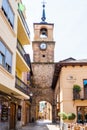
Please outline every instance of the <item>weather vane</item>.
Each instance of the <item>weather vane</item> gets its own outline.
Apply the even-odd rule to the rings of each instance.
[[[42,5],[43,3],[43,9],[42,16],[41,20],[42,18],[42,22],[45,22],[46,18],[45,13],[45,3],[47,3],[43,0]]]

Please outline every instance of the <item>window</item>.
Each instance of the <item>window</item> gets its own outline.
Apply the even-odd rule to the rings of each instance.
[[[1,121],[5,122],[8,121],[8,105],[7,107],[4,103],[2,106],[1,115]]]
[[[11,66],[6,63],[6,70],[10,72],[11,72]]]
[[[9,0],[3,0],[2,5],[2,9],[10,24],[13,29],[14,26],[14,14],[12,10],[8,1]]]
[[[5,46],[2,42],[1,40],[0,43],[0,51],[4,56],[5,54]]]
[[[6,65],[6,69],[9,71],[10,67],[11,69],[12,63],[12,55],[8,49],[6,49],[6,57],[5,61]],[[8,68],[9,69],[7,69],[7,68]]]
[[[77,107],[77,122],[80,123],[87,123],[87,106],[81,106]]]
[[[0,40],[0,63],[7,71],[11,73],[12,63],[12,54]]]
[[[5,61],[5,57],[0,51],[0,63],[4,68]]]
[[[45,57],[45,55],[42,55],[42,57]]]
[[[85,79],[84,81],[83,79],[84,91],[84,98],[87,99],[87,79]]]
[[[0,42],[0,63],[4,68],[5,62],[5,47],[1,41]]]

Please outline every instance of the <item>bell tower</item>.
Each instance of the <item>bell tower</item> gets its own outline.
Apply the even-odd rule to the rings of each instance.
[[[53,34],[54,24],[50,23],[48,23],[44,20],[46,20],[45,9],[45,4],[43,1],[43,7],[42,16],[41,20],[43,20],[39,23],[35,23],[33,24],[34,30],[34,39],[32,43],[33,53],[33,61],[36,62],[54,62],[54,51],[55,43],[53,38]]]
[[[56,118],[56,105],[53,104],[57,101],[54,101],[54,92],[52,88],[52,83],[54,71],[55,66],[54,59],[54,52],[55,42],[53,38],[53,34],[54,24],[52,23],[47,23],[46,21],[45,8],[45,4],[43,1],[43,6],[41,21],[40,23],[35,23],[33,24],[34,30],[34,38],[32,43],[33,53],[32,72],[33,70],[32,85],[33,86],[32,89],[33,95],[31,107],[31,120],[33,117],[36,121],[38,119],[39,115],[39,102],[42,101],[46,101],[50,103],[52,107],[51,116],[52,116],[52,120],[55,120]]]

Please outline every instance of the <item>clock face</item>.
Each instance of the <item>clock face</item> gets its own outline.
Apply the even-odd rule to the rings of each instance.
[[[40,49],[45,50],[47,46],[46,43],[44,43],[44,42],[40,44]]]

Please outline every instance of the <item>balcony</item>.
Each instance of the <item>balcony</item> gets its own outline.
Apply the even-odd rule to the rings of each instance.
[[[29,54],[26,54],[25,50],[24,49],[20,43],[21,42],[17,41],[17,48],[23,58],[29,67],[30,62],[30,58],[31,57],[25,56]]]
[[[80,100],[80,93],[79,93],[74,90],[73,93],[73,100]]]
[[[20,39],[21,43],[24,45],[30,44],[30,33],[29,28],[23,14],[21,10],[18,9],[18,15],[19,13],[18,18],[18,39]]]
[[[28,86],[21,80],[16,76],[15,87],[16,88],[22,92],[27,95],[29,95],[30,91],[29,90],[29,86]]]
[[[26,22],[24,17],[22,11],[18,10],[18,12],[20,16],[24,26],[27,33],[30,39],[30,31],[28,27],[27,22]]]
[[[78,93],[78,92],[74,90],[73,93],[73,100],[83,100],[81,101],[86,100],[87,100],[87,92],[86,94],[87,91],[83,89],[82,88],[80,93]]]
[[[16,56],[16,69],[17,67],[20,71],[25,72],[29,72],[30,70],[30,58],[29,54],[26,54],[26,53],[19,41],[17,41],[17,45]]]

